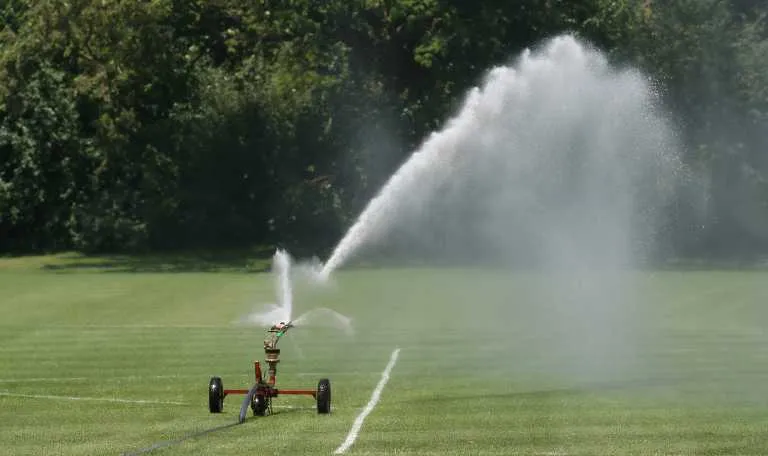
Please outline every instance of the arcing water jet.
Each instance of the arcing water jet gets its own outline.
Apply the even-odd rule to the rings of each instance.
[[[604,56],[568,35],[551,40],[538,52],[525,51],[515,64],[492,69],[481,86],[470,90],[460,111],[441,131],[432,134],[393,175],[357,218],[325,263],[320,274],[324,278],[353,258],[360,248],[379,239],[396,224],[401,215],[415,207],[425,214],[443,205],[456,206],[458,200],[473,208],[472,226],[463,219],[457,231],[466,235],[454,244],[484,240],[496,254],[516,255],[512,243],[536,251],[540,260],[550,266],[570,268],[591,259],[608,268],[633,264],[648,247],[659,224],[659,213],[670,194],[679,164],[674,133],[656,107],[656,97],[648,80],[637,71],[615,69]],[[427,242],[432,233],[425,234],[415,233]]]

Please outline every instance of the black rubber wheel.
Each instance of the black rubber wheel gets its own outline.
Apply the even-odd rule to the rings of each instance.
[[[221,413],[223,409],[224,395],[224,391],[223,384],[221,378],[217,377],[212,377],[209,382],[209,411],[212,413]]]
[[[322,379],[318,382],[316,398],[317,404],[317,410],[319,414],[326,414],[330,413],[331,407],[331,387],[329,379]]]
[[[251,404],[251,408],[254,416],[268,416],[269,414],[270,398],[260,394],[254,394]]]

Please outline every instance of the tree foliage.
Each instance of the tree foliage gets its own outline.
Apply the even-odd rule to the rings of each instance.
[[[759,230],[768,215],[768,160],[764,154],[768,124],[768,40],[766,13],[749,1],[685,0],[664,3],[647,0],[540,0],[471,2],[464,0],[378,0],[348,1],[124,0],[2,0],[0,10],[0,251],[34,251],[71,248],[87,250],[129,250],[279,243],[312,253],[329,248],[381,183],[429,132],[441,126],[469,87],[492,65],[506,63],[524,48],[561,32],[578,33],[619,60],[637,65],[653,76],[683,127],[688,162],[710,174],[712,203],[707,232],[695,248],[711,252],[731,238],[768,245],[767,235]]]

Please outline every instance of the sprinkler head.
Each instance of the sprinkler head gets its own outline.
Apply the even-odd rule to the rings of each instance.
[[[270,331],[283,331],[293,327],[294,325],[290,322],[286,323],[284,322],[280,322],[278,323],[273,325],[270,329]]]

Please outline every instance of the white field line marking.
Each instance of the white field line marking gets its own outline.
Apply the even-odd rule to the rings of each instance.
[[[381,375],[381,379],[374,390],[368,403],[361,413],[356,418],[344,442],[335,450],[335,454],[343,454],[353,445],[358,436],[364,421],[368,414],[370,414],[380,399],[381,394],[386,384],[389,380],[391,371],[395,365],[399,355],[400,349],[396,348],[392,353],[389,362]]]
[[[0,379],[0,383],[15,383],[38,382],[57,382],[80,381],[85,381],[89,379],[85,377],[38,377],[36,378],[25,378],[9,379],[11,378],[4,379]]]
[[[272,405],[272,408],[276,409],[295,410],[313,410],[317,407],[307,406],[283,405]]]
[[[119,403],[144,404],[178,405],[190,405],[184,402],[164,401],[142,400],[136,400],[113,398],[82,397],[70,396],[42,395],[15,393],[4,391],[0,391],[0,396],[39,399],[66,400],[75,401],[93,401]]]

